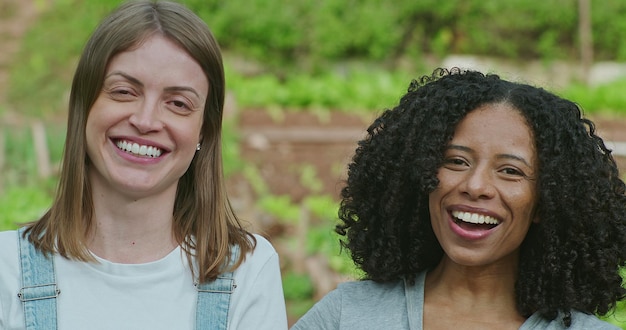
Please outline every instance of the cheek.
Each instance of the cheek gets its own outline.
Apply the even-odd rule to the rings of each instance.
[[[429,194],[429,206],[431,213],[431,217],[434,210],[434,209],[438,207],[440,200],[440,189],[439,187]]]
[[[201,113],[196,120],[195,119],[194,124],[190,130],[191,133],[196,142],[196,143],[201,141],[203,124],[203,119],[204,117]]]
[[[85,129],[85,134],[87,146],[88,150],[92,148],[96,141],[96,137],[100,135],[96,133],[100,130],[99,125],[103,122],[98,116],[99,112],[92,109],[88,115],[86,124]]]
[[[173,138],[176,140],[179,148],[193,150],[194,153],[196,150],[197,143],[201,142],[202,129],[202,118],[185,118],[185,120],[170,120],[168,124],[170,134],[172,134]]]
[[[119,121],[124,117],[124,109],[119,105],[113,105],[101,96],[96,99],[96,100],[87,114],[86,129],[86,134],[90,134],[95,132],[99,133]]]
[[[109,125],[112,120],[103,115],[107,112],[95,106],[91,110],[88,115],[86,124],[85,129],[85,135],[88,143],[97,141],[97,139],[105,137],[106,129]]]
[[[443,192],[440,186],[429,194],[429,200],[428,202],[430,221],[432,225],[435,229],[443,216],[442,212],[443,212],[442,208]]]
[[[536,199],[537,201],[536,190],[532,187],[526,187],[528,188],[522,189],[515,194],[510,197],[510,201],[511,205],[515,205],[514,211],[520,216],[529,220],[529,221],[533,221],[534,216],[536,207]]]
[[[429,209],[431,217],[435,216],[439,216],[440,211],[441,207],[442,201],[445,197],[445,195],[452,191],[458,179],[454,174],[444,169],[439,169],[437,173],[438,184],[436,188],[429,195]]]

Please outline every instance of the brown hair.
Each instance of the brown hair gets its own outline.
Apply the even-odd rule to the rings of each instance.
[[[198,16],[180,4],[169,2],[136,1],[123,4],[102,21],[86,44],[74,75],[69,103],[68,125],[63,160],[57,194],[50,210],[39,220],[29,225],[30,241],[46,254],[56,252],[64,257],[84,261],[94,261],[86,246],[85,238],[92,226],[93,207],[90,182],[86,179],[90,161],[87,156],[85,131],[88,114],[101,89],[109,60],[115,55],[138,45],[151,35],[160,34],[177,43],[193,57],[202,68],[209,82],[209,92],[203,115],[201,149],[197,152],[188,169],[179,180],[173,214],[173,230],[176,239],[186,253],[190,265],[197,264],[197,274],[192,266],[189,266],[200,282],[211,280],[224,271],[234,245],[239,246],[240,252],[232,268],[238,267],[256,244],[254,237],[244,230],[233,211],[227,196],[223,176],[221,149],[221,132],[225,87],[224,74],[220,48],[208,27]]]

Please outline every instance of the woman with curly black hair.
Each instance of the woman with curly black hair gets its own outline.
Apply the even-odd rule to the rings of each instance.
[[[595,131],[594,124],[583,116],[576,104],[537,87],[506,81],[495,75],[470,71],[438,69],[431,75],[412,82],[408,92],[394,109],[385,111],[368,129],[368,136],[360,142],[351,163],[339,213],[341,223],[336,228],[355,263],[365,274],[365,280],[342,284],[318,302],[292,329],[613,329],[613,325],[599,320],[594,314],[606,315],[625,294],[619,270],[626,260],[626,206],[625,187],[610,151]]]

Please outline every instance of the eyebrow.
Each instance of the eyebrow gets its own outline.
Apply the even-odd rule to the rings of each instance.
[[[523,163],[527,166],[531,168],[533,168],[528,161],[524,158],[520,156],[513,154],[500,154],[496,155],[497,160],[498,159],[510,159],[519,161]],[[474,150],[470,148],[465,146],[451,144],[445,149],[451,149],[458,150],[470,153],[474,152],[472,151]]]
[[[113,71],[105,77],[105,80],[113,76],[117,75],[121,76],[132,83],[141,87],[144,87],[144,84],[136,78],[125,73],[120,71]],[[185,86],[174,86],[170,87],[166,87],[164,90],[168,92],[185,91],[191,92],[195,95],[200,99],[202,99],[197,91],[193,88]]]

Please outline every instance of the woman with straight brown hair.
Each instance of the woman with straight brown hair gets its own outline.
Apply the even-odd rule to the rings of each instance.
[[[52,206],[40,219],[16,231],[0,232],[0,329],[236,329],[283,329],[287,326],[277,253],[266,240],[245,230],[231,208],[224,184],[221,151],[221,130],[225,83],[220,48],[206,24],[185,6],[171,2],[136,1],[123,4],[100,23],[87,43],[76,69],[70,96],[68,127],[58,190]]]

